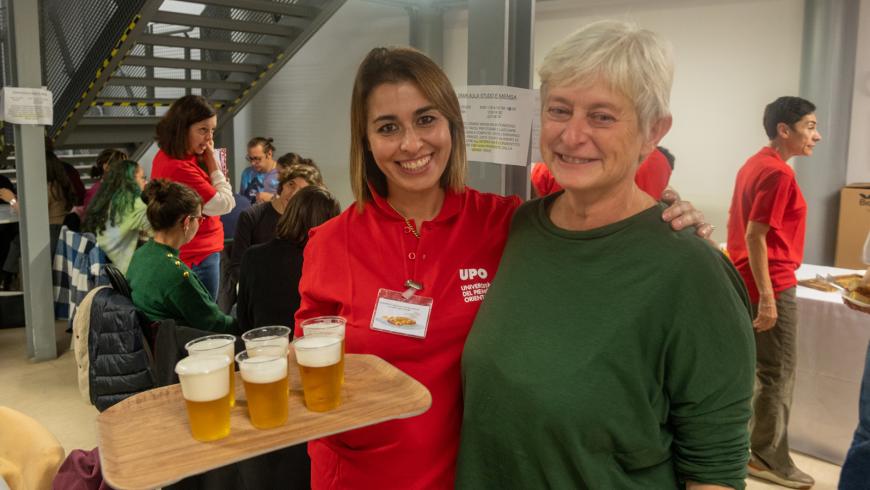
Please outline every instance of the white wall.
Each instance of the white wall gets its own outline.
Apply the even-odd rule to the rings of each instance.
[[[407,45],[409,41],[409,19],[404,9],[361,0],[349,0],[308,42],[254,98],[236,118],[236,146],[237,168],[242,169],[246,163],[243,158],[247,140],[253,136],[269,136],[275,138],[276,156],[292,151],[314,160],[322,171],[326,184],[345,208],[353,202],[349,179],[349,120],[351,91],[357,66],[370,49],[377,46],[394,45]]]
[[[804,3],[798,0],[697,0],[693,2],[675,0],[586,2],[580,7],[576,1],[538,2],[535,25],[535,67],[555,43],[586,23],[604,18],[618,18],[633,21],[660,34],[674,45],[676,71],[671,103],[675,124],[662,143],[676,155],[676,167],[670,183],[698,207],[717,228],[713,239],[724,242],[728,210],[736,172],[746,159],[767,142],[761,123],[764,106],[779,95],[798,95]],[[467,44],[467,16],[458,10],[445,17],[445,68],[454,84],[466,84]]]
[[[855,68],[855,75],[849,144],[849,153],[847,167],[847,183],[870,182],[870,0],[862,0],[860,6],[858,33]]]

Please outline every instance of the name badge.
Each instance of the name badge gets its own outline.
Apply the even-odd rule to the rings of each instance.
[[[385,289],[380,289],[377,296],[376,305],[372,316],[370,328],[374,330],[422,339],[426,336],[429,318],[434,299],[415,295],[409,297],[401,292]]]

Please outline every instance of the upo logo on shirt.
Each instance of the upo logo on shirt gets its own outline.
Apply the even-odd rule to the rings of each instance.
[[[459,278],[462,283],[460,287],[464,302],[467,303],[479,302],[483,300],[487,291],[491,284],[489,281],[485,281],[489,275],[486,269],[480,268],[465,268],[459,270]]]

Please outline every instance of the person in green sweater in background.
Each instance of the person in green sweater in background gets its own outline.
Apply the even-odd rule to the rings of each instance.
[[[198,277],[178,256],[179,248],[194,237],[203,218],[201,200],[198,194],[185,185],[162,179],[158,179],[146,184],[142,194],[147,206],[147,217],[154,231],[154,237],[134,253],[126,274],[132,293],[133,304],[152,321],[174,319],[178,324],[218,333],[238,333],[236,320],[220,310]]]
[[[563,192],[526,203],[516,211],[499,269],[467,339],[462,359],[464,410],[456,485],[458,489],[544,488],[658,489],[687,487],[693,489],[744,488],[749,454],[748,438],[755,356],[748,296],[739,274],[720,252],[688,231],[675,231],[659,219],[663,208],[634,184],[634,171],[672,126],[668,103],[673,74],[670,50],[654,33],[623,22],[603,21],[586,26],[551,50],[539,71],[542,84],[541,153]]]

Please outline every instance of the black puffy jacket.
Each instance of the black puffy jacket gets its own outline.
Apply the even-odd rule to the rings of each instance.
[[[90,400],[101,412],[118,402],[134,394],[156,387],[152,366],[151,355],[143,334],[144,319],[134,306],[130,299],[111,288],[106,288],[95,293],[91,307],[88,340],[88,351],[90,360],[89,377]]]

